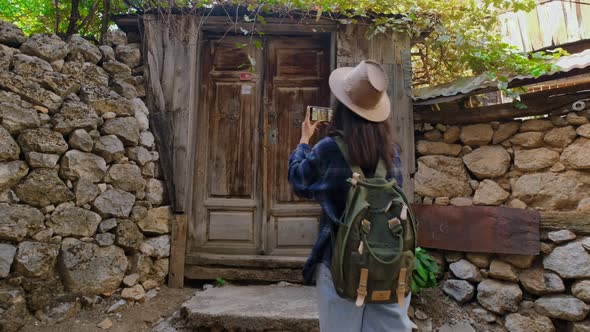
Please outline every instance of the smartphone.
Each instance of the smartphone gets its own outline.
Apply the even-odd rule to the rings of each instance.
[[[311,116],[311,121],[319,121],[330,122],[332,119],[333,114],[333,110],[327,107],[315,106],[310,106]]]

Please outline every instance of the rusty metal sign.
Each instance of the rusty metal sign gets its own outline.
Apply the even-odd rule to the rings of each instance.
[[[418,245],[425,248],[470,252],[537,255],[540,250],[540,215],[538,211],[517,209],[504,207],[490,207],[478,206],[464,207],[433,205],[420,205],[414,204],[413,209],[418,225]]]

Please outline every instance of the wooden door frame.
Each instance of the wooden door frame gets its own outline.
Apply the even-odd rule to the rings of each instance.
[[[340,25],[336,22],[322,19],[318,22],[311,20],[302,22],[268,18],[268,24],[261,28],[269,36],[329,33],[331,45],[330,52],[330,69],[356,63],[362,59],[371,58],[384,63],[390,77],[399,76],[406,78],[406,71],[411,71],[411,67],[401,61],[399,52],[409,52],[409,40],[403,36],[377,36],[370,41],[364,40],[363,27],[352,25]],[[183,197],[184,207],[173,222],[169,278],[169,287],[182,287],[185,275],[190,278],[211,277],[216,270],[204,269],[197,271],[191,268],[200,265],[214,265],[222,260],[227,267],[237,266],[244,267],[236,271],[245,279],[251,279],[260,268],[268,268],[274,271],[267,280],[294,280],[293,271],[298,271],[305,261],[304,257],[277,258],[270,256],[241,256],[221,257],[225,255],[206,254],[202,255],[188,255],[187,242],[188,233],[195,231],[188,226],[193,225],[196,216],[194,200],[191,196],[193,189],[188,189],[186,194],[175,197]],[[403,155],[406,192],[413,198],[410,175],[414,173],[413,121],[409,83],[402,87],[394,86],[390,98],[396,101],[401,98],[402,105],[396,105],[400,110],[391,119],[395,125],[404,127],[399,134],[403,136],[401,142],[405,150]],[[228,21],[225,17],[215,18],[210,16],[204,24],[200,25],[199,36],[211,33],[225,33],[238,27]],[[187,154],[189,169],[194,169],[197,139],[195,132],[198,124],[197,116],[192,116],[189,133],[189,142]],[[198,55],[197,73],[196,77],[199,101],[202,89],[201,74],[202,61]],[[195,113],[202,111],[197,102],[189,111]],[[193,183],[194,174],[187,174],[187,181]],[[200,53],[201,37],[197,53]],[[348,37],[350,43],[342,42]]]
[[[197,224],[197,200],[199,188],[195,185],[200,176],[196,176],[192,180],[193,185],[191,201],[187,202],[187,214],[180,217],[177,223],[185,225],[179,229],[178,236],[173,236],[173,247],[178,249],[173,251],[177,256],[184,250],[184,258],[176,260],[176,257],[171,257],[171,267],[175,266],[174,272],[175,278],[174,286],[182,287],[180,279],[186,276],[192,279],[207,279],[214,275],[222,277],[227,273],[241,275],[245,278],[259,279],[256,272],[261,269],[268,270],[265,279],[276,280],[301,281],[300,270],[305,261],[305,257],[270,256],[260,255],[232,255],[207,253],[190,250],[190,244],[186,242],[192,237],[189,233],[196,231],[192,226]],[[322,24],[322,29],[318,31],[317,26],[302,25],[298,23],[281,24],[281,29],[268,31],[262,47],[266,48],[267,38],[280,37],[295,37],[323,35],[329,39],[330,61],[330,69],[334,69],[336,64],[336,35],[337,23]],[[203,79],[203,71],[204,60],[200,53],[198,67],[201,73],[198,77],[198,84],[200,97],[198,114],[195,118],[194,129],[198,130],[197,124],[204,119],[203,113],[206,107],[203,103],[206,83]],[[268,216],[265,207],[261,206],[261,226],[259,232],[261,248],[265,248],[267,239]],[[260,140],[266,140],[263,128],[266,120],[266,96],[263,85],[262,101],[259,106]],[[202,29],[205,41],[219,34],[219,29],[205,24]],[[268,198],[264,172],[258,177],[257,186],[261,188],[262,202]],[[196,158],[199,134],[192,135],[194,148],[192,152],[193,168],[197,167]],[[260,147],[260,156],[265,155],[267,145],[265,141]],[[266,158],[259,158],[259,165],[260,169],[267,171],[267,167],[262,165]],[[264,51],[262,56],[263,62],[262,66],[266,67],[268,53]],[[268,78],[264,67],[261,80],[264,85]],[[202,41],[198,51],[202,53],[204,41]],[[224,270],[210,265],[225,266]],[[287,32],[291,27],[295,27],[291,33]],[[237,271],[238,264],[243,271]],[[182,259],[182,268],[179,266]]]
[[[259,139],[258,168],[263,171],[257,178],[257,186],[260,190],[261,200],[259,217],[262,222],[257,232],[260,239],[259,256],[264,255],[267,247],[268,216],[266,203],[269,192],[265,178],[268,174],[267,155],[268,143],[266,134],[267,116],[268,107],[269,91],[267,91],[268,74],[267,70],[268,56],[268,44],[270,39],[279,37],[295,38],[305,36],[300,33],[287,36],[277,33],[262,38],[264,50],[261,56],[262,61],[260,71],[261,88],[259,92],[261,101],[258,107],[258,118],[259,124],[258,133]],[[198,171],[198,177],[193,178],[193,199],[190,203],[190,212],[188,218],[188,223],[201,224],[195,219],[199,218],[198,212],[199,204],[198,200],[204,198],[206,188],[197,180],[205,176],[197,162],[198,157],[196,153],[202,151],[201,144],[198,139],[200,134],[195,134],[195,158],[194,166]],[[199,112],[196,117],[198,122],[208,121],[205,99],[207,82],[203,78],[208,73],[202,72],[199,78],[200,95]],[[218,255],[219,259],[233,261],[228,254],[221,254],[201,253],[197,250],[191,251],[190,243],[186,248],[190,254],[187,263],[198,261],[209,261],[211,255]],[[314,37],[322,35],[329,40],[330,46],[329,65],[331,70],[336,62],[335,47],[331,46],[335,44],[335,33],[317,33],[309,36]],[[199,68],[203,71],[206,64],[204,58],[200,56]],[[218,38],[218,34],[214,34],[210,37],[206,33],[203,45],[210,39]],[[279,266],[282,260],[279,256],[273,261]],[[242,256],[247,260],[257,255],[248,254]],[[293,263],[290,259],[285,259],[285,264],[289,266]],[[196,227],[195,232],[200,234],[205,230]],[[201,53],[206,51],[206,47],[201,47]],[[189,234],[188,239],[192,239]]]

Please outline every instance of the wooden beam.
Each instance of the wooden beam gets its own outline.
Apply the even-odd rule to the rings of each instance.
[[[559,115],[569,112],[571,104],[580,99],[590,98],[590,92],[585,92],[574,95],[564,95],[526,102],[527,109],[517,109],[512,103],[487,106],[476,108],[451,111],[420,111],[414,112],[414,119],[416,123],[465,124],[507,120],[521,117],[546,114]]]
[[[586,212],[582,212],[570,211],[566,212],[550,211],[540,211],[541,218],[540,225],[541,229],[551,231],[555,230],[568,229],[577,234],[578,235],[590,235],[590,213]]]
[[[256,24],[256,31],[269,35],[286,34],[308,34],[334,32],[338,29],[338,22],[323,19],[319,21],[314,20],[306,20],[271,18],[266,18],[266,24]],[[209,17],[203,20],[201,27],[202,31],[216,33],[229,33],[242,34],[243,29],[249,32],[252,28],[252,22],[247,22],[242,20],[237,23],[229,20],[227,16],[221,17]]]
[[[526,102],[527,101],[538,99],[544,97],[577,92],[590,89],[590,84],[586,76],[576,76],[563,80],[565,81],[560,83],[570,83],[569,85],[562,87],[553,89],[534,92],[521,95],[522,100]],[[452,102],[453,100],[466,98],[469,95],[455,95],[453,96],[447,96],[439,97],[434,99],[420,100],[414,102],[414,107],[419,107],[430,106],[436,104],[443,104]],[[495,89],[486,92],[498,91]]]
[[[295,283],[303,283],[302,273],[301,269],[261,269],[257,268],[253,269],[239,268],[208,267],[193,265],[186,265],[185,275],[190,279],[211,280],[218,278],[222,278],[228,280],[253,281],[267,281],[274,282],[285,281]]]
[[[527,109],[516,109],[512,103],[508,103],[461,110],[445,111],[418,110],[414,112],[414,122],[420,123],[463,124],[507,120],[519,117],[537,115],[550,114],[561,114],[565,112],[569,112],[571,104],[577,100],[581,99],[590,98],[590,83],[586,83],[578,85],[549,90],[541,91],[524,95],[522,97],[523,102],[527,105]]]
[[[540,250],[539,212],[534,210],[525,210],[502,207],[473,206],[469,207],[444,206],[436,205],[421,205],[413,204],[413,210],[418,221],[418,245],[422,247],[457,251],[470,252],[537,255]]]
[[[172,225],[172,231],[171,246],[169,270],[168,283],[168,287],[173,288],[183,288],[184,284],[184,271],[186,248],[186,242],[188,230],[187,219],[187,214],[177,214]]]
[[[194,265],[209,266],[237,267],[258,268],[302,268],[307,258],[307,257],[276,256],[250,255],[230,255],[222,254],[200,253],[192,253],[187,255],[186,260],[186,264]]]

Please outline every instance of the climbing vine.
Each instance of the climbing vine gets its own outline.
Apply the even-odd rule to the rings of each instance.
[[[343,24],[367,24],[371,27],[366,38],[371,38],[379,34],[406,33],[414,43],[411,49],[415,87],[448,82],[462,76],[485,74],[497,82],[500,89],[507,91],[508,76],[522,74],[538,76],[557,69],[547,61],[565,54],[560,50],[528,54],[520,51],[502,40],[497,28],[500,13],[504,11],[528,11],[535,7],[535,0],[358,0],[277,0],[255,1],[129,0],[0,0],[0,18],[13,22],[28,33],[39,32],[53,32],[66,37],[74,33],[80,33],[91,39],[98,39],[113,24],[110,20],[114,14],[155,13],[163,16],[181,13],[199,14],[206,18],[213,10],[223,10],[229,21],[235,24],[242,23],[238,32],[251,37],[251,42],[257,47],[263,47],[254,37],[261,34],[259,27],[265,24],[268,16],[283,18],[336,20]]]

